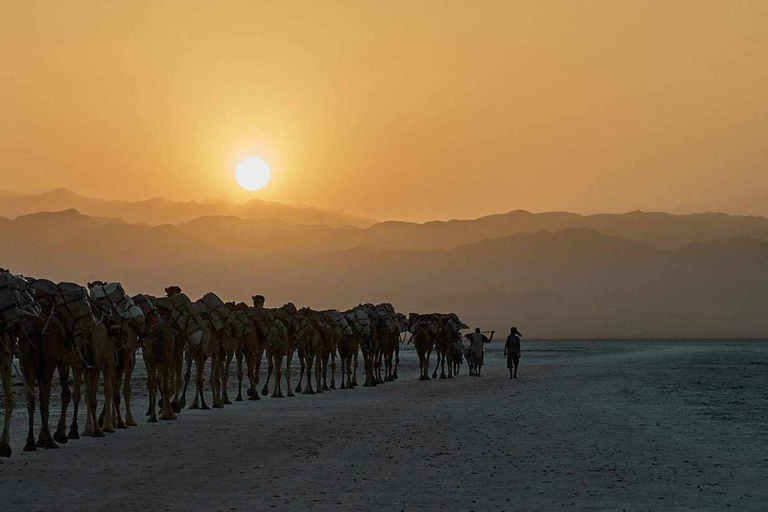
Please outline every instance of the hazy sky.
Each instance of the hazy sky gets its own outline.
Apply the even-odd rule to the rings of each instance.
[[[258,198],[344,210],[362,216],[416,220],[475,216],[509,209],[599,211],[662,209],[677,212],[711,210],[768,215],[768,0],[583,1],[285,1],[39,2],[30,0],[4,4],[0,48],[0,188],[36,192],[64,185],[92,197],[139,199],[160,195],[175,199]],[[275,173],[268,188],[249,196],[233,180],[236,163],[250,154],[263,157]]]

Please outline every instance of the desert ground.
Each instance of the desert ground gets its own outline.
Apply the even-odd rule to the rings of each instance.
[[[399,381],[373,388],[335,391],[313,396],[236,403],[222,410],[184,411],[175,422],[143,424],[146,396],[141,379],[134,379],[135,408],[141,426],[100,439],[84,438],[54,450],[22,453],[27,413],[21,405],[14,414],[13,457],[0,462],[0,510],[197,510],[204,511],[263,510],[516,510],[764,510],[768,499],[768,342],[628,342],[526,342],[519,380],[509,380],[498,343],[489,345],[483,378],[468,377],[465,365],[459,378],[418,383],[416,352],[403,349]]]

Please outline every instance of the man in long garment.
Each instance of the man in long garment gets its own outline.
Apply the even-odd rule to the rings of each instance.
[[[476,328],[474,333],[469,334],[465,337],[470,341],[470,347],[473,356],[475,369],[475,376],[481,377],[481,368],[483,364],[484,354],[484,344],[490,341],[485,335],[481,333],[480,328]]]

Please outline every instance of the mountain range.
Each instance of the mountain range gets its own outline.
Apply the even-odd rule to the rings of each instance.
[[[130,223],[143,223],[151,225],[173,224],[213,215],[236,216],[249,219],[279,219],[290,224],[320,224],[332,226],[355,226],[366,227],[372,224],[374,220],[357,218],[343,213],[327,211],[315,208],[301,207],[254,199],[238,204],[223,201],[201,202],[176,202],[163,198],[155,198],[143,201],[124,201],[96,199],[83,196],[67,188],[58,188],[42,194],[19,194],[8,191],[0,191],[0,216],[10,218],[33,213],[59,211],[69,209],[76,209],[83,214],[95,216],[118,218]]]
[[[195,298],[212,289],[226,299],[247,300],[253,293],[263,293],[272,305],[291,300],[303,306],[347,308],[362,301],[390,301],[403,311],[456,311],[469,324],[500,331],[515,323],[527,336],[576,338],[761,337],[768,331],[768,315],[763,314],[768,298],[768,219],[721,214],[675,215],[637,212],[586,216],[568,213],[535,214],[519,211],[472,220],[424,223],[383,222],[368,227],[312,225],[269,219],[250,219],[233,216],[205,216],[173,224],[154,225],[133,223],[113,216],[86,215],[72,208],[57,212],[42,212],[0,219],[0,266],[28,275],[81,282],[97,279],[122,281],[129,291],[159,294],[169,284],[179,284]]]

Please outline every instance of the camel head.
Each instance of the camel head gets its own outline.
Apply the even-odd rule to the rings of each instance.
[[[165,288],[165,291],[168,297],[170,297],[177,294],[182,293],[182,289],[178,286],[170,286]]]
[[[265,297],[262,295],[256,295],[252,296],[253,306],[253,307],[258,308],[264,307],[265,301]]]

